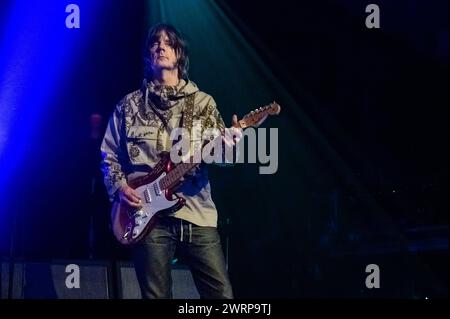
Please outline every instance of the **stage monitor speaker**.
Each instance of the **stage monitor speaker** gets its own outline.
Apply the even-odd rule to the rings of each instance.
[[[172,265],[172,293],[174,299],[199,299],[200,297],[197,290],[190,271],[187,267],[178,265]],[[118,297],[121,299],[141,299],[141,294],[135,271],[133,264],[130,262],[118,262],[117,265],[118,287]]]
[[[61,261],[49,263],[34,262],[14,263],[12,299],[106,299],[110,298],[111,287],[109,277],[109,263],[105,262],[75,261]]]
[[[9,279],[9,263],[6,261],[2,261],[0,265],[0,299],[8,299]]]

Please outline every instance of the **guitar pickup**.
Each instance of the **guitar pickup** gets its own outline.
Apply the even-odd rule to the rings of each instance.
[[[145,189],[144,194],[145,200],[147,203],[151,203],[151,195],[148,189]]]
[[[154,183],[154,190],[157,195],[160,196],[162,192],[161,191],[160,186],[159,188],[159,183]]]

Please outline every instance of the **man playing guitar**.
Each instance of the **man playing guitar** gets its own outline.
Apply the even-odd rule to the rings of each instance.
[[[199,90],[195,83],[187,79],[188,63],[185,40],[173,26],[165,24],[159,24],[150,29],[146,42],[145,61],[145,79],[142,88],[125,96],[118,104],[109,122],[101,148],[103,158],[102,165],[107,189],[111,200],[135,209],[141,208],[145,199],[129,185],[129,181],[144,175],[154,168],[160,157],[161,152],[170,150],[172,146],[170,138],[171,130],[182,125],[186,128],[193,118],[201,121],[203,128],[217,128],[223,131],[225,127],[214,100],[211,96]],[[187,174],[176,192],[185,200],[184,205],[175,212],[162,213],[156,219],[151,231],[141,240],[132,246],[135,267],[143,298],[171,298],[171,273],[170,266],[177,246],[180,253],[190,268],[201,298],[232,298],[233,294],[225,264],[217,226],[217,210],[212,199],[206,164],[200,164]],[[240,130],[234,130],[238,141],[241,136]],[[233,125],[237,126],[237,117],[233,116]],[[226,143],[231,144],[236,141],[228,139]]]

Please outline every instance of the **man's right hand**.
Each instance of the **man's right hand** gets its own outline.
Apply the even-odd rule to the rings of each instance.
[[[136,208],[140,208],[142,207],[141,203],[142,203],[141,199],[136,191],[127,185],[125,185],[119,188],[118,192],[119,198],[121,203],[124,203],[132,207]]]

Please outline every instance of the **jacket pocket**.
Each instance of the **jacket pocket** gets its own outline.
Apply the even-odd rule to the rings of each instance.
[[[149,126],[131,126],[127,132],[127,147],[128,155],[132,164],[144,164],[152,166],[157,162],[158,158],[157,150],[157,146],[158,128]]]

